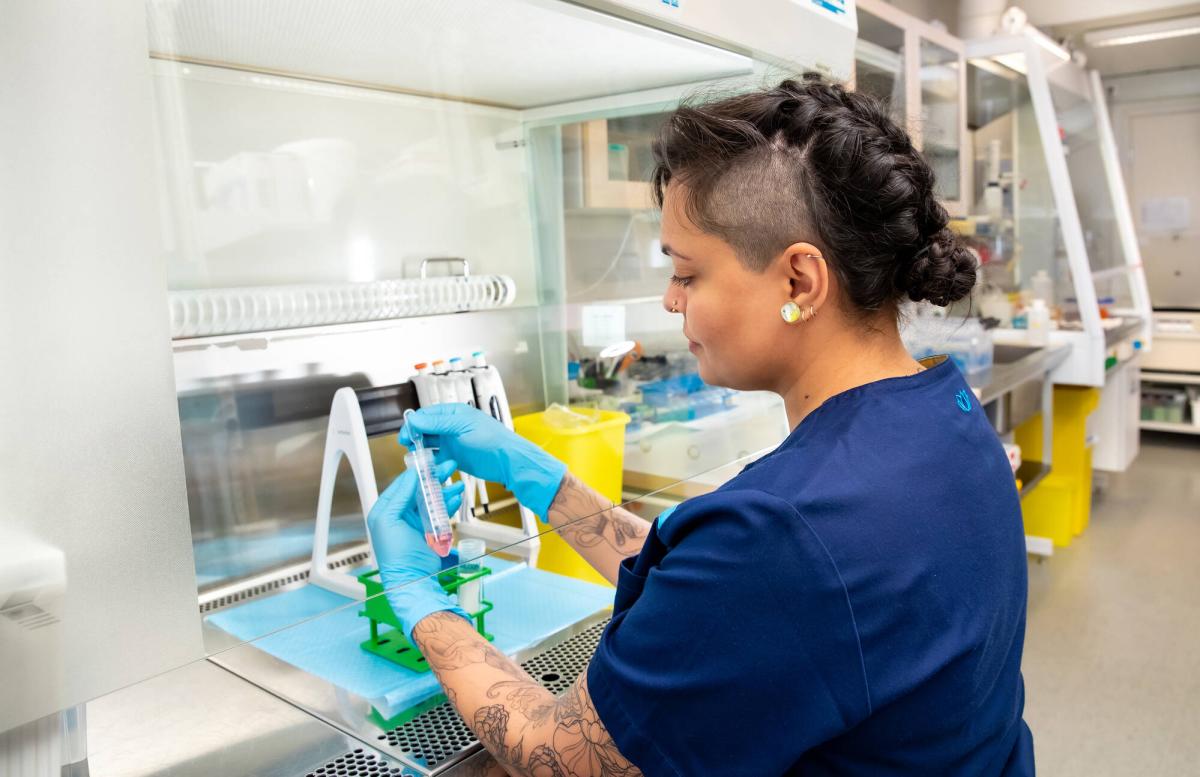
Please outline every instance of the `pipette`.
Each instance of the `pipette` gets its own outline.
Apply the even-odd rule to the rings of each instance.
[[[449,554],[453,540],[448,514],[440,484],[435,475],[435,462],[432,450],[425,448],[421,434],[409,427],[413,448],[405,457],[405,466],[416,470],[421,499],[418,503],[418,509],[421,517],[426,540],[430,547],[440,556],[444,557]],[[413,411],[405,410],[404,417],[407,424],[408,417]]]

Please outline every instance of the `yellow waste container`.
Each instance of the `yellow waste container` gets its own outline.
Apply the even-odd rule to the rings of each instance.
[[[1099,392],[1095,387],[1055,386],[1053,400],[1052,456],[1051,473],[1029,492],[1022,500],[1025,529],[1028,535],[1051,538],[1056,546],[1064,547],[1085,530],[1090,520],[1092,481],[1092,452],[1087,443],[1087,418],[1098,406]],[[1023,459],[1033,461],[1042,461],[1042,417],[1039,413],[1015,431],[1015,440],[1022,450]]]
[[[513,422],[517,433],[541,447],[564,463],[572,473],[615,504],[622,502],[622,477],[626,426],[631,418],[622,412],[572,408],[594,420],[579,426],[562,426],[548,423],[545,411],[514,417]],[[593,582],[604,584],[609,583],[598,573],[555,532],[542,534],[537,564],[539,568]]]

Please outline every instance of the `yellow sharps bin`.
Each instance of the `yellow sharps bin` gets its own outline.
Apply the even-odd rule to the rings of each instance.
[[[544,449],[565,464],[572,473],[615,504],[621,504],[625,429],[631,418],[622,412],[572,408],[592,420],[574,427],[548,424],[546,411],[514,417],[513,421],[516,432]],[[608,584],[598,573],[555,532],[541,534],[541,544],[537,564],[539,568],[592,582]]]
[[[1021,499],[1025,529],[1027,535],[1051,538],[1057,547],[1064,547],[1085,530],[1090,519],[1092,476],[1092,452],[1087,443],[1087,418],[1097,406],[1100,392],[1095,388],[1071,386],[1055,386],[1053,398],[1052,458],[1050,474]],[[1042,461],[1042,417],[1039,413],[1016,430],[1015,439],[1025,460]]]

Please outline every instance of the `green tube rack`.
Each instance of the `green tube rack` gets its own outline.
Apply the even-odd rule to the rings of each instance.
[[[386,598],[378,570],[373,570],[356,576],[367,592],[364,608],[359,615],[368,619],[370,626],[370,637],[360,645],[366,651],[416,672],[421,673],[431,671],[428,663],[417,647],[408,640],[399,621]],[[449,595],[455,593],[463,584],[477,580],[492,574],[492,569],[482,566],[478,571],[467,574],[460,573],[457,567],[438,573],[438,582]],[[485,615],[493,609],[492,602],[481,598],[481,607],[478,612],[470,613],[478,632],[490,642],[494,637],[485,630]],[[393,627],[382,631],[380,625]]]

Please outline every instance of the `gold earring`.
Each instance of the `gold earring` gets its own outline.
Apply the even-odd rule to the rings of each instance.
[[[802,319],[802,312],[798,305],[793,301],[789,301],[781,307],[780,312],[782,318],[784,322],[790,324]]]

